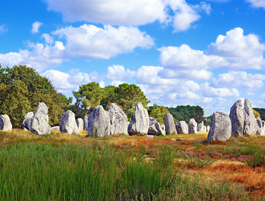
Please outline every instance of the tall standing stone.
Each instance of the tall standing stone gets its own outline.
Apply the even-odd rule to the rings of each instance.
[[[222,141],[227,141],[231,136],[231,121],[228,115],[224,113],[220,112],[214,112],[212,117],[212,121],[210,130],[208,134],[207,141],[213,141],[217,140]]]
[[[165,124],[166,135],[167,134],[177,134],[177,131],[174,123],[173,116],[169,113],[167,113],[164,118]]]
[[[0,130],[5,131],[12,131],[12,126],[9,116],[6,114],[2,115],[0,115]]]
[[[84,123],[82,118],[78,118],[76,121],[76,122],[79,132],[83,131]]]
[[[238,100],[238,101],[234,103],[234,105],[230,108],[230,112],[229,116],[231,120],[232,130],[232,136],[239,137],[243,137],[244,121],[245,117],[244,116],[244,111],[241,100]]]
[[[188,130],[188,126],[186,122],[185,121],[181,121],[176,124],[176,129],[178,134],[188,134],[189,133]]]
[[[203,123],[203,121],[197,125],[197,132],[203,132],[204,121]]]
[[[264,127],[261,119],[260,118],[259,116],[256,120],[257,122],[257,134],[260,135],[265,135],[264,131]]]
[[[206,126],[203,126],[202,128],[202,132],[207,132],[207,130]]]
[[[244,104],[245,115],[243,116],[245,116],[244,121],[244,126],[243,133],[246,134],[255,135],[257,132],[258,127],[255,116],[254,116],[250,101],[247,99],[245,99]]]
[[[110,134],[128,134],[128,126],[127,122],[128,120],[127,116],[121,108],[119,107],[114,103],[113,102],[110,106],[109,111],[108,109],[110,120]]]
[[[209,132],[210,131],[210,127],[209,124],[206,128],[206,132]]]
[[[30,130],[31,120],[32,116],[33,118],[34,113],[33,112],[29,112],[24,116],[23,120],[23,124],[22,129],[27,128],[25,129]]]
[[[35,113],[31,119],[30,131],[35,134],[41,135],[44,134],[50,134],[51,130],[51,126],[48,123],[49,119],[48,114],[48,108],[45,103],[41,102],[40,104],[39,102],[37,109]]]
[[[75,114],[70,110],[67,111],[62,115],[60,125],[60,132],[70,134],[79,134],[79,129],[76,122],[75,118]]]
[[[193,119],[190,119],[188,127],[189,131],[189,134],[192,134],[197,133],[197,121],[196,123],[195,119],[191,118]]]
[[[95,107],[88,117],[88,136],[97,136],[101,137],[110,135],[110,120],[108,111],[105,111],[103,107],[101,105],[96,107]]]
[[[149,123],[149,118],[147,110],[143,107],[142,103],[138,103],[135,108],[134,116],[132,120],[129,125],[128,129],[128,133],[131,135],[138,134],[146,134],[148,133]]]
[[[85,116],[84,119],[84,126],[83,130],[86,130],[87,132],[88,128],[88,116]]]
[[[165,134],[162,129],[161,124],[160,126],[159,122],[157,122],[155,118],[151,117],[149,117],[149,123],[150,121],[148,131],[148,135],[165,135]]]

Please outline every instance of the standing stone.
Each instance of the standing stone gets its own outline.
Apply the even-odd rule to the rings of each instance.
[[[229,116],[231,120],[232,130],[232,136],[237,137],[243,137],[244,121],[244,113],[245,113],[243,108],[241,100],[236,101],[238,102],[233,103],[235,104],[230,108],[230,114]]]
[[[132,120],[129,125],[128,129],[128,133],[131,135],[136,134],[146,134],[148,133],[149,123],[149,118],[147,110],[143,107],[142,103],[138,103],[135,108],[134,116]]]
[[[186,122],[185,121],[181,121],[176,124],[176,129],[178,134],[188,134],[188,126]]]
[[[203,132],[204,121],[203,123],[203,121],[197,125],[197,132]]]
[[[76,133],[74,134],[79,134],[79,129],[76,122],[75,118],[75,114],[71,111],[69,110],[65,112],[62,116],[60,124],[60,132],[70,134]]]
[[[86,130],[87,132],[88,128],[88,116],[85,116],[84,119],[84,126],[83,130]]]
[[[224,113],[220,112],[214,112],[212,117],[212,121],[210,130],[208,134],[207,141],[213,141],[217,140],[222,141],[227,141],[231,136],[231,121],[228,115]]]
[[[51,129],[56,130],[60,130],[60,126],[55,126],[51,127]]]
[[[259,116],[256,120],[257,122],[257,134],[260,135],[265,135],[264,131],[264,127],[261,119],[260,118]]]
[[[245,109],[244,117],[245,115],[244,122],[244,126],[243,133],[246,134],[255,135],[257,132],[258,127],[256,119],[253,113],[253,112],[250,101],[247,99],[245,99],[244,104],[244,111]]]
[[[163,135],[165,135],[166,134],[165,129],[165,125],[163,124],[162,123],[161,127]]]
[[[174,123],[173,116],[169,113],[167,114],[166,114],[164,118],[165,124],[166,135],[167,134],[177,134],[177,131]]]
[[[189,127],[189,134],[192,134],[197,133],[197,121],[196,123],[195,119],[191,118],[193,119],[190,119],[188,127]]]
[[[203,126],[202,128],[202,132],[206,132],[206,126]]]
[[[30,130],[32,133],[40,135],[45,134],[50,134],[51,130],[51,126],[48,123],[49,119],[48,114],[48,108],[45,103],[41,102],[40,104],[39,102],[37,109],[35,113],[31,119]]]
[[[114,103],[113,102],[110,106],[109,111],[108,109],[110,121],[110,134],[128,134],[128,126],[127,122],[128,120],[127,116],[121,108],[119,107]]]
[[[148,135],[165,135],[163,132],[161,125],[160,126],[159,122],[157,122],[155,118],[151,117],[149,117],[149,123],[150,121],[148,131]]]
[[[2,115],[0,115],[0,130],[5,131],[12,131],[12,126],[9,116],[6,114]]]
[[[206,128],[206,132],[209,132],[210,128],[209,124]]]
[[[84,123],[82,118],[78,118],[76,121],[76,122],[79,132],[83,131]]]
[[[110,135],[110,120],[108,111],[105,111],[103,107],[101,105],[96,107],[95,107],[88,117],[88,136],[97,136],[101,137]]]
[[[33,118],[34,113],[33,112],[29,112],[24,116],[23,120],[23,124],[22,129],[27,128],[25,129],[30,130],[31,120],[32,116]]]

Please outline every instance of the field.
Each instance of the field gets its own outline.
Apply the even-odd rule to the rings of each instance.
[[[86,131],[78,135],[65,135],[53,130],[51,135],[38,136],[26,131],[15,129],[11,132],[0,132],[0,200],[96,200],[100,201],[105,200],[265,200],[265,151],[264,147],[265,141],[265,136],[246,136],[242,138],[232,138],[227,142],[214,141],[210,143],[206,141],[207,133],[201,133],[190,135],[176,135],[160,136],[150,139],[143,136],[135,136],[115,135],[99,138],[86,138]]]

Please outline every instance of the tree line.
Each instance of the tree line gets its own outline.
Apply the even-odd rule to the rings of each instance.
[[[86,84],[80,85],[77,91],[73,91],[73,95],[75,99],[74,104],[72,97],[68,98],[57,91],[49,80],[49,79],[40,75],[32,68],[22,65],[16,65],[12,67],[2,68],[0,64],[0,114],[6,114],[10,117],[13,127],[19,128],[22,124],[24,116],[31,111],[35,111],[39,102],[44,102],[49,109],[49,124],[52,126],[60,124],[60,120],[63,113],[68,110],[72,110],[75,114],[77,118],[87,116],[98,105],[102,105],[107,111],[112,102],[116,104],[125,112],[130,122],[134,114],[134,108],[138,102],[141,102],[148,111],[149,115],[157,120],[160,124],[164,124],[164,117],[167,113],[171,113],[173,115],[175,123],[179,121],[185,121],[188,123],[191,118],[193,118],[198,122],[202,122],[204,113],[203,110],[200,106],[189,106],[165,107],[154,104],[151,106],[147,106],[150,102],[142,91],[137,85],[124,83],[117,86],[110,85],[103,88],[97,82],[91,82]]]

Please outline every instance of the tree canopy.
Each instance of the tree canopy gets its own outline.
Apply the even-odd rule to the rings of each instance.
[[[24,115],[28,112],[33,111],[34,113],[36,109],[39,102],[44,102],[49,109],[49,120],[51,125],[59,125],[61,117],[67,107],[67,103],[64,96],[56,91],[50,81],[46,78],[39,75],[35,70],[24,65],[18,65],[11,68],[0,68],[0,95],[1,93],[0,102],[0,114],[6,114],[10,117],[13,127],[21,127]]]
[[[164,119],[164,118],[167,113],[170,113],[168,109],[162,106],[159,106],[155,104],[153,106],[149,106],[148,112],[150,117],[152,117],[156,119],[158,123],[159,122],[161,124],[165,124]]]

